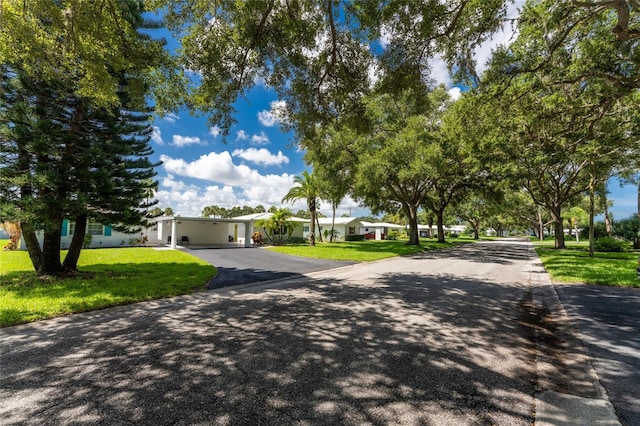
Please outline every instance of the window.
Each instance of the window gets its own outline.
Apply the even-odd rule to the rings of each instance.
[[[310,228],[309,226],[303,226],[303,232],[309,232]]]
[[[86,233],[93,236],[100,236],[104,235],[103,226],[103,225],[92,220],[89,220],[89,221],[87,225],[87,231]]]
[[[87,229],[85,233],[93,236],[101,236],[105,235],[104,229],[103,225],[95,221],[90,219],[87,224]],[[69,230],[68,235],[70,236],[74,234],[75,232],[76,223],[73,221],[69,221]]]

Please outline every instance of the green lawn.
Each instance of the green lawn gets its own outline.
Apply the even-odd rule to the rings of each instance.
[[[588,257],[588,242],[577,243],[573,242],[567,242],[567,249],[557,250],[553,248],[553,240],[550,244],[546,241],[541,244],[536,242],[536,250],[546,269],[554,281],[576,283],[633,287],[640,287],[640,283],[636,275],[636,269],[639,252],[606,253],[596,252],[593,258]]]
[[[370,240],[346,242],[324,243],[318,243],[314,248],[308,244],[295,244],[269,247],[268,249],[276,252],[298,256],[331,260],[354,261],[358,262],[373,261],[401,255],[411,254],[421,252],[425,250],[432,250],[450,247],[456,244],[468,241],[469,240],[453,240],[443,244],[431,240],[421,240],[421,246],[408,246],[405,240],[384,240],[380,241]]]
[[[185,294],[204,288],[206,284],[216,273],[216,269],[211,265],[184,252],[172,250],[155,250],[151,248],[116,248],[106,249],[83,250],[78,265],[81,272],[77,277],[61,279],[36,277],[26,251],[0,251],[0,327],[39,320],[79,312],[95,310],[113,306]]]

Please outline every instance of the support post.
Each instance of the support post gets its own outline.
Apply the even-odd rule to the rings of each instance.
[[[171,223],[171,241],[170,248],[172,249],[176,249],[177,245],[177,220],[174,218]]]
[[[253,222],[249,221],[251,222],[245,222],[245,247],[251,247],[252,243],[253,226]]]

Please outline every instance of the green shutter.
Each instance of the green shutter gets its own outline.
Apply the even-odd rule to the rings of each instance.
[[[106,225],[104,228],[104,236],[111,236],[112,234],[112,230],[111,226]]]
[[[66,237],[68,234],[69,221],[67,219],[63,219],[62,225],[62,229],[61,236]]]

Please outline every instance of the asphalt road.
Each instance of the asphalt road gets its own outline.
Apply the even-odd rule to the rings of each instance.
[[[353,262],[343,262],[309,258],[295,257],[272,252],[258,247],[244,248],[201,248],[187,247],[186,249],[192,254],[216,266],[218,272],[208,285],[208,289],[213,289],[298,276],[318,271],[337,268],[355,263]]]
[[[152,424],[286,425],[290,424],[531,425],[540,413],[535,401],[542,383],[538,373],[540,349],[553,344],[552,338],[540,345],[539,329],[552,328],[545,322],[550,313],[536,304],[536,293],[551,286],[538,282],[530,264],[535,257],[529,243],[505,242],[467,245],[443,252],[423,254],[317,272],[280,281],[225,288],[204,293],[83,314],[0,330],[0,414],[3,424]],[[553,353],[547,357],[550,377],[556,364],[562,358]],[[554,410],[562,410],[561,403],[551,398],[543,401]],[[561,418],[554,411],[545,419]]]

